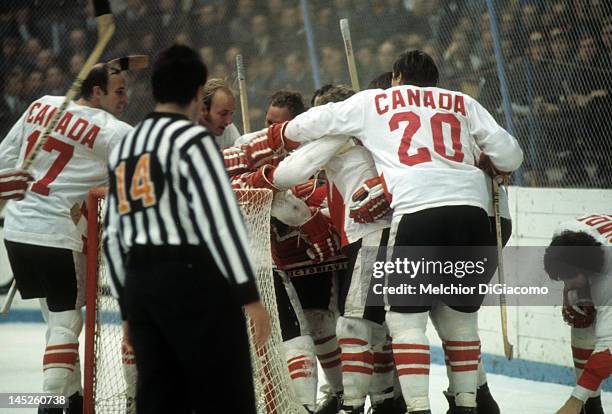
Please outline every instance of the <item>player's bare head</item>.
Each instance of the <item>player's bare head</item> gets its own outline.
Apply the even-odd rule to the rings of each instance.
[[[345,100],[355,94],[355,91],[348,86],[344,85],[334,85],[329,88],[318,96],[315,100],[315,106],[322,105],[332,102],[340,102]]]
[[[206,126],[216,137],[222,135],[226,127],[232,123],[236,105],[234,96],[231,90],[227,85],[224,79],[218,78],[212,78],[207,81],[204,88],[203,108],[199,119],[199,123]]]
[[[391,88],[392,84],[393,72],[384,72],[376,77],[377,78],[372,79],[368,85],[367,89],[385,89]]]
[[[550,244],[546,249],[544,256],[544,267],[546,272],[552,280],[563,280],[569,288],[580,288],[578,281],[580,276],[584,276],[589,277],[600,273],[604,266],[604,250],[601,244],[597,240],[587,233],[579,231],[566,231],[558,235],[554,236]]]
[[[182,107],[190,107],[189,112],[195,121],[201,110],[203,99],[203,88],[207,78],[207,69],[198,52],[187,46],[176,44],[158,53],[152,68],[152,86],[154,101],[159,104],[172,104]]]
[[[318,89],[314,92],[310,102],[311,106],[315,106],[318,105],[318,98],[324,93],[328,90],[334,86],[331,84],[325,84]]]
[[[266,127],[276,123],[280,123],[288,121],[305,111],[305,107],[302,95],[298,92],[286,90],[281,90],[276,92],[271,96],[270,101],[266,115]]]
[[[439,71],[432,57],[426,53],[420,50],[413,50],[402,53],[393,65],[393,85],[399,85],[404,84],[425,87],[433,87],[437,86],[439,78]]]
[[[93,107],[101,108],[117,117],[119,117],[127,104],[128,99],[127,94],[127,83],[125,77],[121,72],[118,73],[110,71],[108,64],[100,63],[94,66],[87,77],[83,82],[81,88],[81,97]]]

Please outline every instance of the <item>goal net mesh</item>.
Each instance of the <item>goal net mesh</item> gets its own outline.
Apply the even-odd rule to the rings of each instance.
[[[85,351],[85,408],[87,413],[125,413],[130,384],[126,383],[123,373],[121,348],[122,338],[121,318],[117,301],[111,295],[110,280],[104,259],[102,241],[102,223],[105,195],[104,190],[97,189],[90,192],[88,207],[88,279]],[[282,351],[282,341],[273,280],[270,247],[270,211],[273,196],[271,190],[235,190],[249,235],[250,256],[256,272],[256,279],[261,298],[271,317],[272,333],[265,346],[256,348],[251,339],[251,356],[258,413],[264,414],[281,414],[304,413],[303,409],[296,401]],[[251,331],[249,322],[249,336]]]

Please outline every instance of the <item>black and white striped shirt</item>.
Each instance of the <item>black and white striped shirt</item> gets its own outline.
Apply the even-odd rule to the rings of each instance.
[[[109,163],[110,180],[105,221],[104,245],[107,262],[116,296],[121,300],[126,274],[126,262],[131,252],[148,247],[177,250],[176,246],[191,249],[201,245],[204,254],[212,256],[219,270],[237,290],[238,299],[244,304],[258,299],[252,263],[249,259],[247,233],[218,148],[212,135],[203,127],[192,123],[185,117],[178,114],[154,112],[148,115],[111,153]]]

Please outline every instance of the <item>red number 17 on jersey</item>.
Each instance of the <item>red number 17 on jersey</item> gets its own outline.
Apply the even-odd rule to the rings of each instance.
[[[462,162],[464,158],[461,143],[461,124],[455,115],[448,113],[437,113],[431,117],[430,122],[434,147],[435,152],[447,159],[458,162]],[[399,158],[400,162],[409,166],[413,166],[421,163],[432,162],[431,153],[427,147],[419,147],[414,155],[409,155],[408,153],[413,137],[421,126],[421,118],[413,111],[395,113],[389,121],[389,127],[392,133],[400,127],[400,123],[407,122],[398,151]],[[443,124],[448,124],[451,130],[452,154],[448,154],[445,146],[443,134]]]

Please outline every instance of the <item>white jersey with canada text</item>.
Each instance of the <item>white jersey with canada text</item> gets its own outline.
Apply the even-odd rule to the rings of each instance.
[[[555,232],[555,235],[559,235],[564,231],[584,232],[590,235],[600,242],[604,248],[605,252],[605,260],[604,269],[601,275],[591,279],[591,296],[596,307],[597,311],[597,315],[595,325],[595,333],[597,340],[595,351],[596,352],[608,349],[612,350],[612,214],[589,214],[570,221],[562,223]]]
[[[348,135],[357,137],[372,154],[378,170],[382,173],[393,198],[392,206],[395,215],[406,214],[429,208],[452,205],[472,205],[488,210],[489,197],[485,173],[476,167],[477,160],[474,155],[477,149],[482,150],[499,170],[508,172],[516,170],[522,162],[523,155],[516,139],[506,132],[480,104],[470,97],[461,93],[432,87],[422,88],[403,84],[386,90],[367,90],[356,94],[345,101],[314,107],[289,122],[284,134],[288,139],[299,141],[315,140],[330,135]]]
[[[48,139],[34,160],[29,170],[34,180],[22,201],[8,201],[5,219],[4,236],[6,240],[30,244],[81,251],[83,247],[82,235],[71,215],[71,211],[78,213],[91,188],[107,185],[107,162],[110,151],[133,128],[103,110],[79,105],[71,102]],[[19,167],[29,151],[65,98],[58,96],[44,96],[31,104],[0,144],[0,169]]]
[[[332,222],[340,234],[342,247],[354,242],[373,232],[390,226],[390,217],[381,219],[371,223],[359,224],[349,217],[349,205],[353,193],[368,179],[378,176],[371,154],[363,147],[358,145],[349,146],[349,136],[335,136],[328,139],[304,144],[279,163],[274,175],[274,184],[282,188],[287,188],[306,181],[319,169],[324,168],[328,179],[328,203]]]

